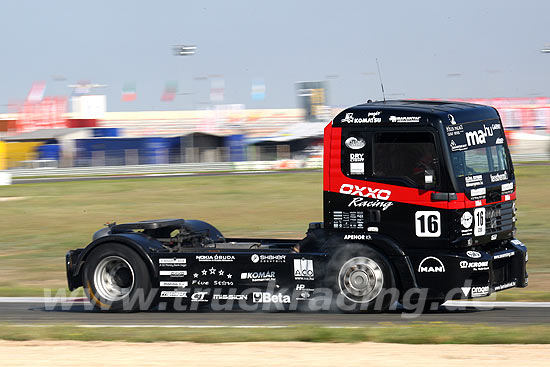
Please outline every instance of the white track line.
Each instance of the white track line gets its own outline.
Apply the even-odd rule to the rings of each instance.
[[[550,302],[503,302],[481,301],[447,301],[444,305],[452,307],[497,307],[520,308],[550,308]],[[0,297],[0,303],[39,303],[50,304],[61,303],[66,304],[70,303],[75,304],[89,304],[88,300],[84,297],[62,298],[36,297]]]

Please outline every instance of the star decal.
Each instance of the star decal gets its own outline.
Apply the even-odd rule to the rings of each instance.
[[[193,274],[194,278],[198,278],[199,274],[197,273],[195,273]]]
[[[201,271],[202,275],[207,275],[207,270],[205,269]]]
[[[213,275],[216,273],[216,269],[213,267],[209,269],[210,274]]]
[[[224,271],[223,270],[219,270],[219,274],[221,277],[224,273]]]
[[[232,274],[228,273],[227,276],[228,279],[231,279],[232,278]]]

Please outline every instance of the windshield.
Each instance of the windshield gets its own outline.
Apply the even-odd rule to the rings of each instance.
[[[503,145],[496,145],[462,151],[454,152],[451,155],[454,171],[457,177],[461,177],[465,176],[495,172],[508,170],[506,155],[506,152]]]

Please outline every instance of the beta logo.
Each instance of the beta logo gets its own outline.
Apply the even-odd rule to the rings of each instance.
[[[289,295],[284,295],[280,293],[274,294],[267,292],[253,292],[252,297],[254,303],[291,303],[291,299]]]
[[[418,273],[443,273],[445,272],[445,268],[443,264],[439,259],[435,257],[430,256],[425,258],[420,262],[418,269]]]
[[[361,187],[356,185],[346,184],[342,184],[339,191],[340,193],[345,194],[371,198],[376,199],[385,200],[389,200],[391,195],[391,191],[377,188],[373,189],[369,187]]]

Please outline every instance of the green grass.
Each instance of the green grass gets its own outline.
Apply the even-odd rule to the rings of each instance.
[[[372,327],[343,328],[329,328],[317,326],[305,325],[276,328],[185,328],[168,328],[148,327],[140,328],[94,327],[81,327],[74,325],[17,326],[9,324],[0,325],[0,339],[24,341],[40,339],[59,340],[149,342],[164,342],[185,341],[201,343],[246,342],[274,341],[333,342],[355,343],[365,341],[394,343],[419,344],[550,344],[550,326],[544,325],[513,327],[494,327],[485,325],[429,324],[423,323],[408,325],[385,324]]]
[[[94,231],[101,228],[104,223],[113,221],[124,222],[160,218],[202,219],[215,225],[227,236],[302,238],[309,222],[322,221],[322,174],[317,172],[270,175],[142,178],[134,179],[27,184],[0,187],[0,197],[22,197],[20,200],[0,201],[0,296],[43,295],[42,288],[65,288],[64,256],[67,250],[88,245]],[[498,300],[550,300],[550,249],[547,232],[550,227],[547,223],[550,204],[550,166],[517,166],[518,194],[518,237],[529,247],[529,262],[530,284],[526,290],[516,289],[498,293]]]

